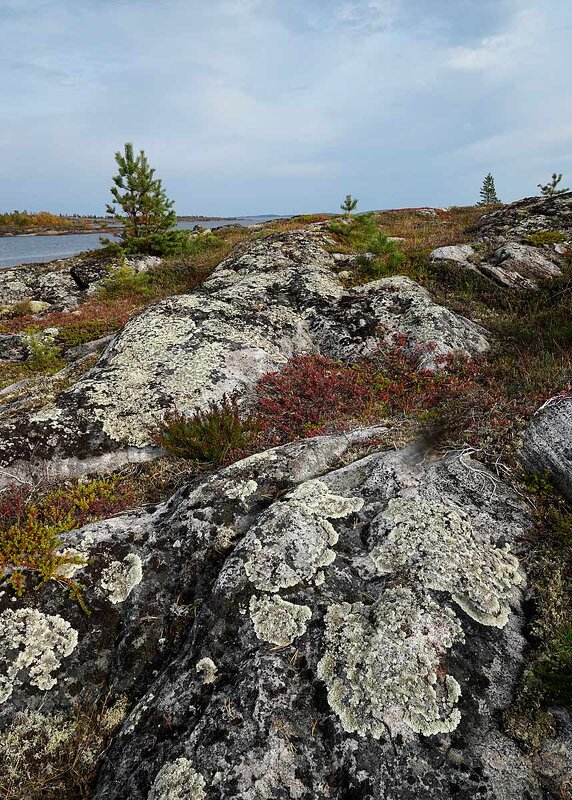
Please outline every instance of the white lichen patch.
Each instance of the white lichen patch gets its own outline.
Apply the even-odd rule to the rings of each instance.
[[[257,490],[258,486],[257,482],[251,479],[244,481],[232,482],[226,490],[226,496],[230,499],[236,499],[243,502]]]
[[[481,537],[477,537],[467,515],[461,510],[436,500],[399,498],[391,500],[382,515],[382,524],[388,525],[389,532],[383,542],[372,551],[371,557],[378,571],[382,574],[405,572],[417,583],[426,588],[448,592],[454,601],[470,616],[481,624],[502,628],[506,624],[510,611],[509,601],[514,587],[521,582],[518,561],[509,551],[508,547],[500,548]]]
[[[347,498],[331,493],[326,484],[316,479],[302,484],[287,496],[285,500],[274,504],[251,530],[245,540],[245,547],[248,553],[245,563],[245,571],[250,581],[260,590],[274,592],[311,579],[322,568],[332,563],[336,553],[330,548],[337,543],[338,535],[328,519],[345,517],[362,509],[363,499],[355,497]]]
[[[11,695],[15,687],[27,682],[41,690],[51,689],[57,682],[52,673],[59,669],[63,658],[68,657],[76,647],[78,639],[77,632],[66,620],[56,615],[47,615],[35,609],[24,608],[16,610],[7,609],[0,616],[0,703],[5,702]]]
[[[463,638],[461,625],[450,609],[441,607],[426,594],[417,595],[407,588],[387,589],[371,608],[358,603],[352,605],[345,603],[330,606],[326,614],[325,652],[317,667],[318,676],[326,683],[329,704],[339,717],[343,727],[348,732],[380,738],[389,732],[397,734],[404,723],[413,731],[427,735],[455,730],[460,720],[460,714],[456,706],[460,693],[459,683],[452,677],[446,674],[440,662],[446,651]]]
[[[202,800],[206,797],[205,788],[205,779],[193,767],[190,761],[185,756],[163,766],[159,771],[148,795],[147,800]]]
[[[284,600],[277,595],[264,595],[259,598],[252,596],[249,603],[250,616],[253,623],[255,632],[259,639],[280,646],[285,646],[291,644],[293,640],[306,632],[307,625],[312,615],[311,609],[306,606],[294,604]]]
[[[204,657],[197,662],[195,669],[197,674],[201,675],[204,684],[209,684],[214,683],[217,677],[218,669],[214,661],[209,657]]]
[[[101,578],[101,585],[104,590],[108,592],[108,599],[114,604],[125,601],[135,586],[141,582],[143,574],[141,558],[136,554],[131,554],[126,555],[122,562],[114,561],[103,570]]]

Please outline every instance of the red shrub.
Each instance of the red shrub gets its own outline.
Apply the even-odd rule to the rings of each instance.
[[[382,405],[387,399],[385,389],[387,382],[382,377],[375,374],[364,364],[347,366],[323,356],[297,356],[280,372],[270,373],[261,379],[257,388],[258,401],[256,410],[260,427],[280,442],[321,433],[328,422],[367,416],[373,407]]]

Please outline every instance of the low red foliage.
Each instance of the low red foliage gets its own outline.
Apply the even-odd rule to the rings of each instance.
[[[141,299],[141,295],[133,295],[105,301],[94,297],[70,312],[52,312],[39,319],[33,316],[23,316],[2,321],[2,329],[6,332],[17,332],[25,330],[34,330],[55,327],[61,328],[71,324],[77,326],[83,323],[102,322],[106,324],[110,332],[122,328],[133,315],[143,308],[145,304]]]

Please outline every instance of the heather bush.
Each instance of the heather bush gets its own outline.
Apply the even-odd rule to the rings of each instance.
[[[162,421],[150,429],[152,440],[166,451],[169,455],[199,463],[220,464],[232,456],[233,452],[243,450],[251,441],[254,431],[254,421],[250,418],[243,419],[240,414],[236,398],[230,398],[225,395],[220,402],[211,401],[205,410],[197,408],[190,416],[176,411],[167,413]]]

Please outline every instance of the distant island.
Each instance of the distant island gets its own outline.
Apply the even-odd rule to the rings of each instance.
[[[24,211],[15,211],[0,214],[0,237],[79,234],[112,234],[116,232],[119,226],[117,222],[108,218],[95,215],[65,215],[42,211],[31,213]],[[199,223],[208,221],[229,222],[243,217],[234,217],[194,215],[177,216],[177,222],[194,222]],[[245,218],[257,219],[258,217],[266,219],[271,215],[254,215],[250,218],[247,214]]]

